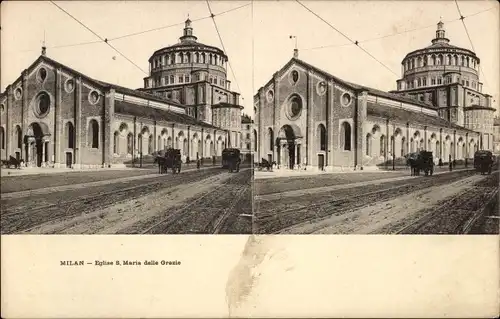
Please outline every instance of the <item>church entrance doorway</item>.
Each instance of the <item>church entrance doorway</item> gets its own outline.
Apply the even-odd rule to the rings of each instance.
[[[48,139],[50,135],[47,125],[43,123],[35,123],[30,124],[25,139],[26,143],[25,148],[26,148],[27,160],[32,165],[38,167],[42,167],[43,163],[48,162],[49,154],[48,147],[49,143]]]
[[[297,125],[289,124],[291,125],[286,124],[280,129],[276,143],[278,146],[278,155],[279,165],[283,165],[285,168],[294,169],[300,162],[300,130]]]

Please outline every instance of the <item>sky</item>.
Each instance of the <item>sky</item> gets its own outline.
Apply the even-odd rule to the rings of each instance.
[[[430,45],[435,35],[436,25],[440,18],[445,22],[446,34],[451,44],[468,49],[472,48],[454,1],[300,1],[339,31],[335,30],[296,1],[210,1],[210,5],[234,74],[228,68],[228,77],[232,82],[232,89],[241,93],[245,113],[253,115],[252,95],[292,58],[294,44],[289,35],[298,36],[299,58],[345,80],[387,91],[396,89],[396,81],[401,75],[401,61],[408,52]],[[66,47],[61,46],[97,41],[97,37],[48,1],[1,2],[1,91],[38,57],[45,33],[48,56],[94,78],[132,88],[142,87],[145,73],[117,53],[104,42]],[[120,51],[143,70],[148,72],[148,59],[155,50],[177,43],[188,14],[193,23],[194,33],[200,42],[223,48],[205,1],[104,1],[94,2],[60,1],[56,3],[102,37],[110,39],[152,29],[156,30],[109,41]],[[494,106],[498,108],[500,87],[499,74],[499,4],[492,0],[458,1],[476,53],[480,57],[482,69],[480,80],[484,83],[483,91],[493,96]],[[337,31],[356,41],[375,58],[364,52]],[[228,10],[232,11],[217,15]]]

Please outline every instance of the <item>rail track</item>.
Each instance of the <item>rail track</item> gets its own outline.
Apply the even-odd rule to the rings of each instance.
[[[43,224],[60,221],[66,219],[121,203],[139,198],[161,189],[172,188],[179,185],[179,180],[170,178],[148,182],[127,187],[85,196],[80,196],[76,198],[63,201],[58,201],[57,203],[40,206],[33,209],[27,209],[23,207],[16,209],[10,209],[2,210],[1,218],[2,234],[7,234],[17,232],[25,233],[34,229]],[[184,175],[183,183],[188,183],[214,175],[209,173],[202,174]]]
[[[139,233],[144,234],[210,234],[219,233],[223,228],[229,216],[233,213],[236,205],[247,190],[249,191],[251,186],[249,182],[240,185],[234,186],[234,181],[240,179],[244,180],[249,179],[243,174],[237,174],[226,181],[198,197],[189,203],[174,210],[170,209],[162,213],[161,219]],[[197,205],[203,202],[203,206],[197,206]]]
[[[494,187],[475,186],[444,201],[440,204],[409,223],[395,232],[395,234],[433,234],[437,233],[454,234],[466,234],[470,233],[475,223],[494,205],[499,193],[498,187]],[[488,176],[486,181],[481,181],[487,183],[499,178],[494,176]],[[494,174],[498,174],[497,170]]]
[[[390,187],[366,192],[367,186],[352,188],[354,195],[349,194],[340,198],[324,200],[294,208],[282,210],[275,209],[256,213],[256,221],[257,233],[268,233],[277,234],[290,231],[302,225],[319,222],[333,216],[339,216],[347,213],[350,211],[364,207],[374,202],[387,200],[416,191],[425,189],[438,183],[450,183],[464,178],[464,172],[458,172],[454,174],[440,175],[433,177],[423,177],[420,183],[415,184],[415,180],[405,181],[406,183]],[[367,189],[380,188],[380,185],[372,185]],[[472,172],[465,172],[467,177]],[[353,191],[357,188],[359,188],[359,191]],[[326,193],[321,196],[328,196]]]

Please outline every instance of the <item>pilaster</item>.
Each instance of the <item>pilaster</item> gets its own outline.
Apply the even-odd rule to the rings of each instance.
[[[355,153],[354,160],[354,167],[357,169],[363,167],[363,151],[365,148],[364,128],[364,124],[366,120],[367,114],[367,103],[368,91],[360,91],[357,95],[355,103],[354,125],[355,141],[354,149]]]
[[[325,166],[334,166],[334,153],[335,147],[334,149],[333,126],[333,119],[334,97],[335,99],[334,92],[334,84],[332,80],[329,79],[327,89],[327,104],[326,111],[327,115],[326,128],[327,139],[326,148],[326,161]]]
[[[81,112],[82,90],[82,80],[80,76],[76,80],[76,85],[75,92],[76,90],[75,107],[74,113],[75,119],[74,118],[75,128],[75,161],[74,168],[81,168],[81,156],[83,144],[82,141],[82,125]]]
[[[110,167],[114,155],[112,142],[114,144],[114,133],[112,129],[112,120],[114,116],[114,103],[115,89],[111,89],[103,95],[105,96],[104,104],[103,129],[103,167]]]
[[[307,164],[308,166],[312,165],[313,161],[313,146],[312,148],[313,140],[313,129],[312,118],[313,96],[313,83],[312,78],[313,72],[310,70],[308,70],[307,75],[307,82],[306,107],[307,105],[306,112],[306,150]]]
[[[54,167],[61,167],[61,138],[62,128],[61,111],[62,93],[61,89],[62,75],[62,71],[59,67],[56,70],[56,77],[55,100],[55,119],[54,123],[55,127],[55,132],[52,143],[53,143],[55,152],[54,157]]]

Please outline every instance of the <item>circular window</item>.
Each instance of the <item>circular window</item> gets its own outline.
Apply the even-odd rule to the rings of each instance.
[[[89,95],[89,100],[92,104],[96,104],[99,100],[99,93],[96,91],[92,91]]]
[[[22,90],[21,88],[17,88],[15,91],[14,95],[17,100],[21,99],[22,95]]]
[[[40,117],[44,117],[45,116],[49,113],[50,107],[51,102],[50,97],[46,92],[41,92],[36,99],[35,104],[35,112],[36,116]]]
[[[299,73],[295,70],[291,72],[291,79],[293,83],[293,84],[297,83],[297,82],[299,78]]]
[[[74,80],[72,79],[68,79],[65,84],[65,90],[69,93],[73,91],[74,89]]]
[[[267,93],[267,98],[268,102],[272,102],[274,99],[274,94],[273,90],[269,90]]]
[[[349,105],[351,102],[351,98],[350,94],[346,93],[345,92],[342,96],[342,104],[345,106]]]
[[[325,81],[322,81],[317,84],[317,92],[319,95],[323,95],[325,94],[327,89],[327,85]]]
[[[300,116],[302,109],[302,101],[300,97],[298,96],[294,96],[290,98],[288,108],[288,117],[291,119],[296,119]]]

